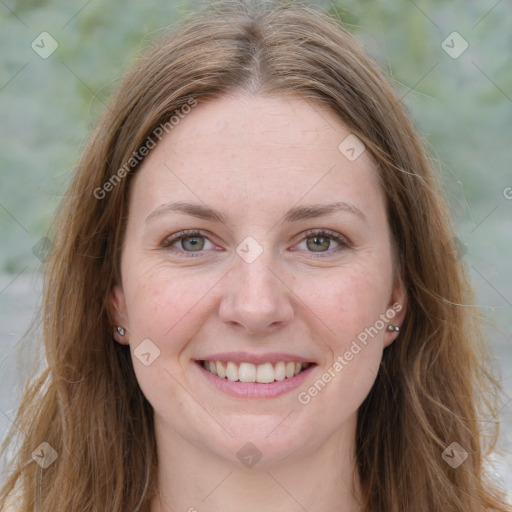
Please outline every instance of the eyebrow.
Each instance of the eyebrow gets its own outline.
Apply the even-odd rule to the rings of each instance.
[[[350,203],[342,202],[337,202],[326,204],[315,204],[293,207],[284,215],[283,222],[296,222],[301,220],[314,218],[327,215],[336,212],[346,212],[354,215],[366,221],[366,217],[362,211]],[[224,213],[205,206],[181,201],[162,204],[146,217],[146,222],[155,217],[168,212],[177,212],[193,216],[201,219],[214,221],[228,225],[228,216]]]

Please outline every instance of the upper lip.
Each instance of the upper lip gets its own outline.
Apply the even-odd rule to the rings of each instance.
[[[277,362],[281,361],[288,362],[292,362],[313,363],[312,359],[305,358],[297,355],[279,352],[256,354],[251,354],[247,352],[225,352],[221,353],[218,353],[207,355],[197,360],[202,361],[231,361],[237,363],[248,362],[256,365],[271,362]]]

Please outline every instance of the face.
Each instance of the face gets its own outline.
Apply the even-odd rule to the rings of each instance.
[[[121,264],[122,282],[113,289],[111,305],[115,320],[127,333],[116,340],[130,345],[135,373],[143,393],[154,408],[157,433],[222,458],[237,461],[237,453],[248,441],[257,447],[265,462],[312,453],[334,435],[353,434],[357,410],[373,385],[384,349],[397,335],[385,327],[402,324],[405,295],[395,276],[384,197],[379,185],[376,166],[366,150],[359,157],[348,129],[326,108],[302,99],[235,95],[198,105],[153,149],[137,172],[132,188]],[[206,370],[200,362],[215,361]]]

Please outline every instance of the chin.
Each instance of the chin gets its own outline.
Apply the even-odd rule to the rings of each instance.
[[[269,468],[284,460],[299,454],[304,455],[304,451],[308,449],[308,440],[315,439],[315,445],[320,442],[318,433],[314,436],[308,433],[308,429],[303,425],[295,424],[291,426],[287,425],[286,414],[265,415],[243,414],[224,423],[233,437],[226,434],[222,435],[222,439],[209,438],[208,448],[219,456],[230,461],[250,467],[256,466],[260,469]],[[294,417],[292,413],[288,419]],[[314,446],[309,447],[312,451]]]

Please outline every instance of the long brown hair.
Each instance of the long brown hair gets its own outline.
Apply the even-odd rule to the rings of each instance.
[[[5,448],[23,432],[0,497],[0,509],[16,488],[21,496],[17,510],[147,512],[157,487],[157,459],[151,407],[140,390],[131,363],[129,348],[113,342],[108,299],[112,287],[120,281],[120,255],[127,212],[127,196],[137,165],[126,167],[126,162],[144,145],[152,133],[192,101],[206,102],[239,89],[271,96],[290,94],[330,108],[366,146],[379,165],[399,267],[408,295],[408,311],[398,340],[385,349],[377,381],[358,411],[356,450],[365,512],[510,511],[499,491],[486,480],[485,450],[493,450],[498,428],[491,428],[490,442],[485,445],[477,419],[497,417],[496,380],[488,370],[486,346],[466,272],[451,242],[454,230],[435,175],[425,149],[393,87],[338,21],[313,8],[293,2],[267,7],[249,7],[238,2],[222,2],[195,15],[145,53],[131,68],[92,134],[69,187],[55,227],[54,247],[46,268],[42,308],[43,339],[48,367],[26,390]],[[58,453],[58,460],[43,470],[30,455],[44,441]],[[444,460],[441,453],[455,441],[469,454],[467,460],[455,469]]]

